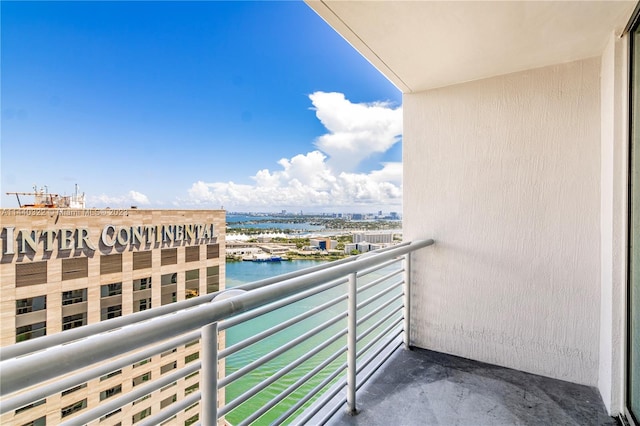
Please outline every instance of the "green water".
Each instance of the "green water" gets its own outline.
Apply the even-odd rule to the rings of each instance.
[[[328,309],[249,347],[226,358],[226,374],[228,375],[251,362],[291,341],[306,332],[346,311],[347,307],[346,301],[342,301]],[[225,387],[227,403],[262,381],[270,377],[346,327],[346,320],[342,320],[317,335]],[[226,333],[226,347],[281,323],[285,320],[335,298],[346,292],[346,283],[333,289],[295,303],[229,329]],[[346,337],[343,337],[323,351],[281,378],[225,416],[231,424],[238,424],[319,364],[331,354],[346,344]],[[318,261],[299,260],[283,262],[231,262],[226,265],[226,288],[318,265]],[[260,426],[270,424],[286,411],[311,389],[317,385],[347,359],[345,354],[314,376],[304,385],[253,423]],[[381,274],[371,275],[370,280]]]

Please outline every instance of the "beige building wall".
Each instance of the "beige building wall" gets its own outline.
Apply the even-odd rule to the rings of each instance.
[[[0,214],[0,228],[2,241],[0,267],[0,337],[2,346],[15,344],[17,340],[28,337],[37,338],[38,328],[31,334],[23,328],[46,321],[46,336],[62,331],[64,319],[75,318],[67,327],[96,323],[118,314],[123,315],[224,289],[225,211],[109,209],[1,209]],[[142,365],[129,367],[88,383],[86,387],[47,397],[46,403],[7,414],[0,419],[2,424],[42,424],[42,416],[50,426],[73,418],[74,412],[62,418],[62,412],[77,404],[79,414],[101,402],[131,390],[136,382],[152,380],[197,359],[201,344],[197,341],[154,357]],[[100,421],[100,425],[129,425],[139,418],[156,414],[161,408],[196,390],[199,379],[197,374],[170,385]],[[197,408],[192,407],[173,420],[181,423],[197,414]],[[46,295],[46,310],[32,299]],[[142,236],[133,238],[136,231]]]

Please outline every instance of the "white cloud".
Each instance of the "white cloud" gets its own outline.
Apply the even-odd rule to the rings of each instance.
[[[315,142],[317,148],[329,155],[329,164],[336,172],[354,170],[360,162],[373,154],[385,152],[395,144],[399,142],[402,131],[402,108],[398,107],[394,109],[387,103],[382,102],[354,104],[345,98],[344,94],[338,93],[315,92],[309,96],[316,112],[317,117],[330,133],[320,136]]]
[[[385,163],[381,169],[365,173],[351,173],[343,172],[337,175],[332,174],[326,163],[326,157],[318,151],[313,151],[303,155],[298,155],[289,160],[284,159],[279,162],[283,169],[272,171],[265,169],[260,171],[253,177],[256,185],[242,185],[231,182],[223,183],[208,183],[201,181],[195,182],[188,191],[189,199],[180,201],[181,204],[224,206],[227,210],[254,209],[273,210],[283,208],[308,208],[319,210],[325,207],[345,207],[371,205],[381,208],[388,207],[398,207],[401,203],[402,192],[401,185],[401,163]]]
[[[120,196],[111,196],[104,194],[96,196],[89,196],[87,199],[87,207],[128,207],[132,205],[147,205],[151,203],[145,194],[132,190],[130,190],[127,194]]]
[[[148,197],[146,195],[136,191],[131,190],[128,194],[128,197],[135,202],[139,204],[145,205],[150,204]]]
[[[194,183],[188,191],[188,199],[176,201],[175,205],[186,205],[223,207],[230,210],[250,210],[305,209],[315,211],[337,208],[367,207],[380,208],[397,208],[401,205],[402,193],[402,165],[398,162],[383,163],[379,169],[361,173],[352,172],[361,161],[373,154],[385,152],[400,140],[402,128],[402,112],[400,107],[394,109],[385,103],[354,104],[345,99],[344,94],[317,92],[309,96],[319,119],[329,132],[315,140],[316,150],[278,161],[278,169],[261,169],[252,177],[254,184],[239,184],[232,182],[218,182],[208,183],[201,180]]]

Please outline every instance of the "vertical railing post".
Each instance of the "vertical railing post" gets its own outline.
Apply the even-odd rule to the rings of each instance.
[[[348,304],[347,351],[347,410],[348,414],[353,415],[357,414],[356,401],[356,345],[357,337],[356,333],[357,323],[356,317],[357,303],[356,299],[357,293],[357,277],[356,273],[349,274],[348,289]]]
[[[204,425],[217,425],[217,419],[218,367],[218,328],[216,322],[203,327],[201,335],[201,350],[202,354],[201,365],[200,387],[201,391],[201,416],[200,423]]]
[[[403,292],[404,314],[404,329],[403,340],[405,349],[410,349],[410,326],[411,304],[410,295],[411,287],[410,289],[411,271],[411,253],[404,254]]]

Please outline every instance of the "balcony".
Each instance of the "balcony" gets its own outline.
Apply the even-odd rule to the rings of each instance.
[[[606,413],[596,389],[424,350],[408,351],[411,312],[410,287],[420,284],[412,282],[411,259],[431,246],[434,240],[419,240],[218,293],[199,297],[2,348],[0,374],[3,414],[36,403],[51,395],[73,389],[97,377],[109,378],[112,373],[201,338],[200,354],[180,365],[166,364],[160,377],[141,376],[134,379],[134,388],[126,390],[121,387],[105,391],[105,400],[94,408],[71,407],[62,424],[107,424],[110,414],[125,412],[120,423],[145,425],[174,424],[175,416],[188,411],[190,424],[210,425],[224,421],[234,424],[389,424],[392,420],[404,424],[616,424]],[[164,398],[152,416],[131,407],[149,395],[159,395],[166,386],[199,373],[199,378],[178,398]],[[233,329],[250,323],[250,333],[233,333]]]

